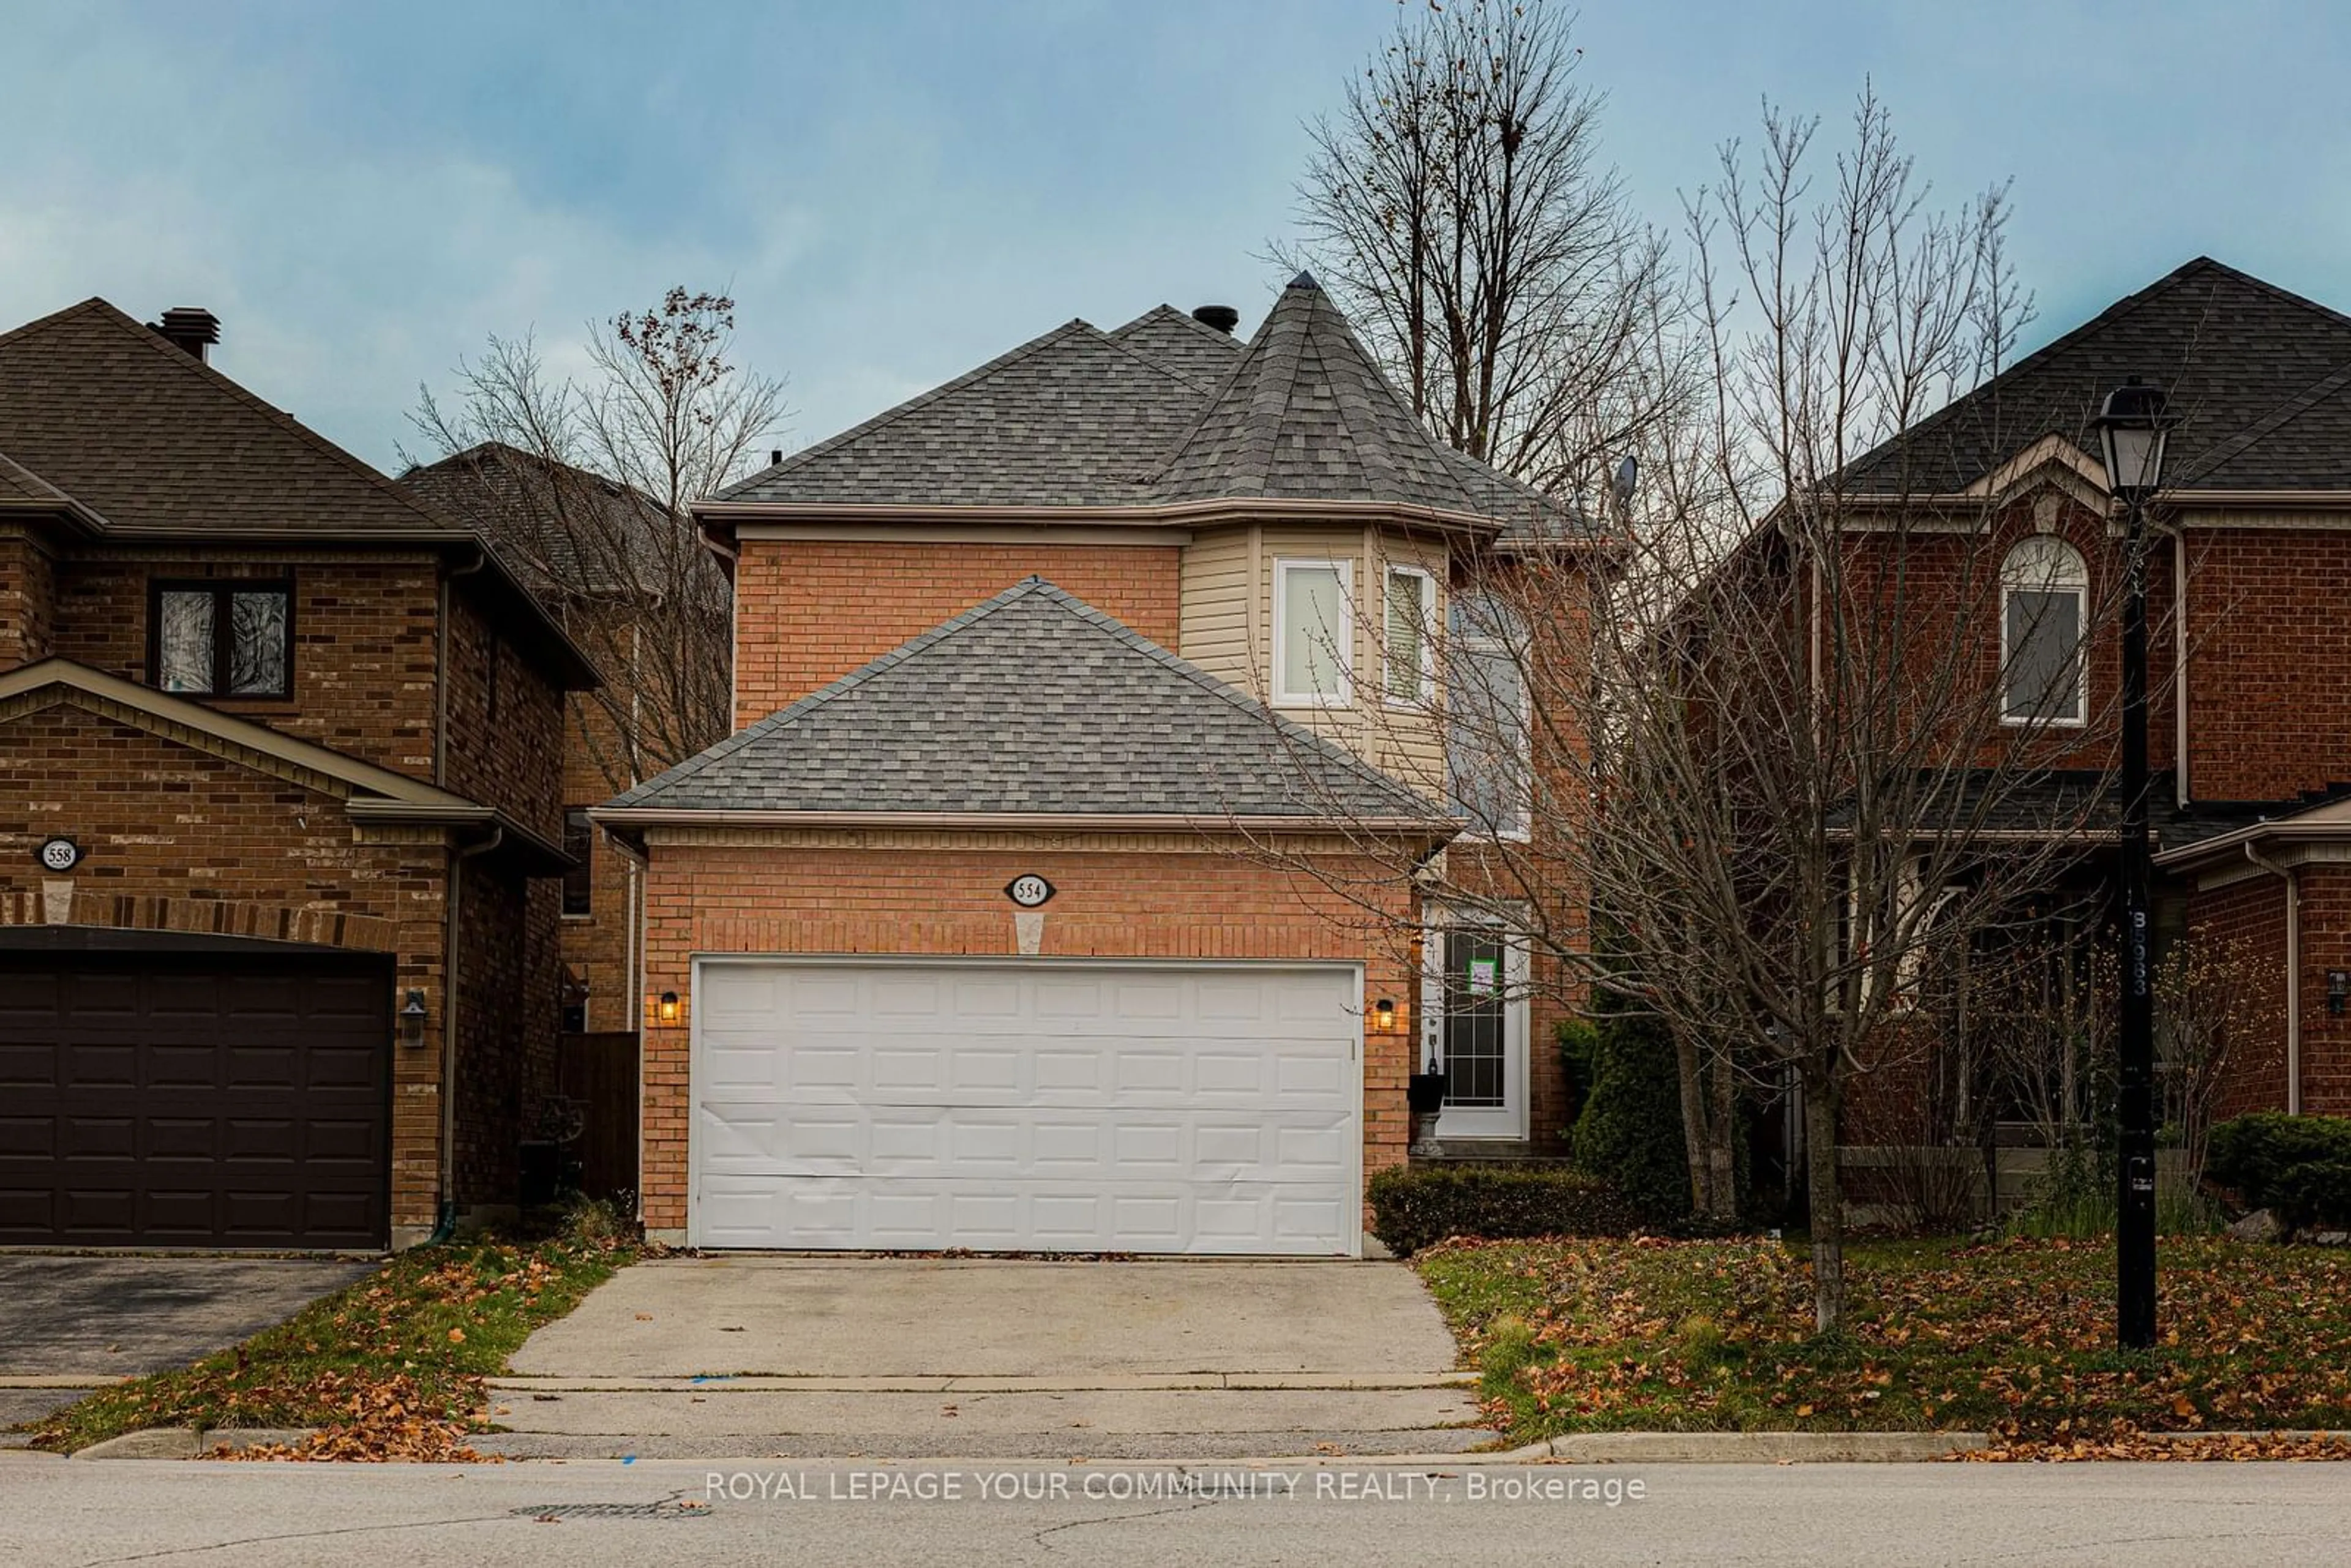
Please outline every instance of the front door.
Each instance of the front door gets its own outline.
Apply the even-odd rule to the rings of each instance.
[[[1500,925],[1464,925],[1430,931],[1425,944],[1428,971],[1424,983],[1424,1060],[1435,1059],[1449,1075],[1447,1092],[1436,1132],[1442,1140],[1527,1138],[1528,1018],[1525,951]]]

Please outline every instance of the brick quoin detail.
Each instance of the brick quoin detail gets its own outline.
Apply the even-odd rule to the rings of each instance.
[[[1179,652],[1179,548],[1169,546],[893,543],[746,539],[736,570],[736,727],[754,723],[1032,575],[1040,575],[1164,647]]]
[[[655,844],[647,873],[643,1187],[643,1222],[654,1231],[684,1228],[689,1180],[691,959],[695,954],[1012,955],[1019,949],[1005,883],[1022,872],[1042,872],[1059,890],[1045,912],[1042,955],[1157,958],[1337,960],[1364,965],[1366,1031],[1363,1123],[1365,1176],[1404,1162],[1407,1138],[1405,1078],[1410,1068],[1408,1028],[1380,1033],[1369,1026],[1371,1001],[1411,997],[1403,956],[1386,952],[1385,932],[1367,929],[1403,919],[1412,894],[1396,889],[1395,908],[1370,917],[1312,878],[1208,849],[1137,852],[1050,848],[1029,849],[822,849],[683,841]],[[686,1002],[676,1023],[664,1026],[651,999],[672,990]],[[1333,878],[1375,878],[1377,867],[1346,862],[1332,866]]]

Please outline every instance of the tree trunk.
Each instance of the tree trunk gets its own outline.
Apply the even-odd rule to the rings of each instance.
[[[1816,1057],[1805,1062],[1802,1080],[1816,1330],[1823,1334],[1843,1328],[1845,1307],[1845,1283],[1844,1269],[1842,1195],[1838,1171],[1838,1087],[1833,1059],[1825,1061]]]
[[[1698,1045],[1687,1030],[1675,1029],[1670,1031],[1675,1046],[1685,1140],[1685,1155],[1689,1177],[1693,1214],[1711,1215],[1713,1211],[1712,1166],[1703,1068]]]
[[[1709,1202],[1703,1211],[1707,1218],[1731,1223],[1738,1218],[1736,1157],[1737,1130],[1735,1077],[1729,1051],[1718,1049],[1712,1060],[1712,1113],[1707,1130],[1707,1155],[1710,1176]]]

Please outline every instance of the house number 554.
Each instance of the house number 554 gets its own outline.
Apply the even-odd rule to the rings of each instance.
[[[1006,895],[1017,905],[1023,908],[1036,908],[1045,904],[1055,893],[1054,887],[1041,875],[1029,873],[1016,877],[1005,887]]]

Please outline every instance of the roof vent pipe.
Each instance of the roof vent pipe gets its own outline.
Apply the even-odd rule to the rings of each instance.
[[[1204,305],[1195,308],[1191,313],[1194,319],[1216,330],[1228,335],[1234,332],[1239,320],[1239,313],[1235,308],[1224,305]]]
[[[206,361],[208,346],[220,342],[220,320],[209,309],[182,307],[167,309],[152,328],[175,346],[200,361]]]

